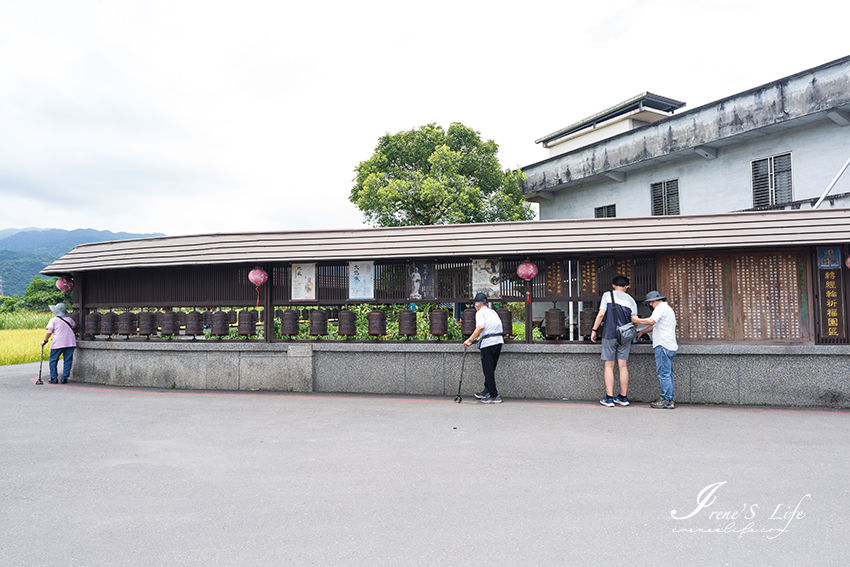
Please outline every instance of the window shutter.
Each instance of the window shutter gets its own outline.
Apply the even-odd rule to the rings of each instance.
[[[595,208],[594,211],[595,218],[607,218],[616,217],[616,206],[617,205],[614,204]]]
[[[791,154],[789,153],[773,157],[774,197],[774,201],[772,204],[786,203],[793,200],[791,170]]]
[[[673,179],[663,182],[655,183],[651,184],[652,212],[652,216],[671,215],[680,215],[679,208],[678,179]]]
[[[652,216],[660,216],[664,215],[664,202],[663,183],[653,183],[651,186],[652,212]]]
[[[753,207],[769,206],[771,203],[770,190],[769,157],[752,162]]]

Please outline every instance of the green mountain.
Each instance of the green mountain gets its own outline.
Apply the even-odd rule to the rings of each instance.
[[[3,295],[15,295],[22,296],[32,279],[39,274],[40,270],[71,250],[75,246],[86,243],[158,236],[165,236],[161,233],[139,234],[123,232],[116,233],[91,229],[64,230],[60,229],[37,229],[29,228],[24,230],[12,229],[0,229],[0,279]]]

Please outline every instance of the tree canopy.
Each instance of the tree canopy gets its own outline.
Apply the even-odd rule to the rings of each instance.
[[[521,187],[524,177],[521,171],[502,170],[497,158],[498,145],[491,140],[483,141],[478,132],[459,123],[452,123],[447,131],[435,124],[380,137],[373,156],[357,166],[355,182],[349,198],[363,213],[367,221],[374,226],[385,227],[532,220],[535,212],[523,198]]]

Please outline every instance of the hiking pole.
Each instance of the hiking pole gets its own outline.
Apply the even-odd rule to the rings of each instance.
[[[40,360],[39,373],[38,380],[34,383],[37,385],[43,385],[42,376],[43,356],[44,344],[42,344],[41,347],[41,353]]]
[[[463,372],[465,363],[465,357],[468,350],[465,346],[464,351],[462,359],[462,364],[459,383],[458,388],[458,393],[454,400],[457,404],[462,402],[462,397],[460,394],[463,376]]]

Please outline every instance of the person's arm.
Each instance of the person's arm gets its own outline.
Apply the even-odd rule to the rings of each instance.
[[[42,343],[42,346],[46,345],[49,341],[53,333],[53,329],[47,329],[45,337]]]
[[[596,343],[597,334],[597,330],[603,319],[606,313],[606,309],[600,309],[594,322],[591,333],[590,337],[592,342]]]
[[[656,323],[656,321],[650,317],[648,318],[642,319],[632,314],[631,320],[633,324],[638,325],[646,325],[645,327],[639,330],[635,338],[639,338],[647,333],[652,332],[653,328]]]
[[[476,328],[467,340],[463,343],[465,347],[469,347],[475,340],[484,330],[484,325],[476,327]]]

